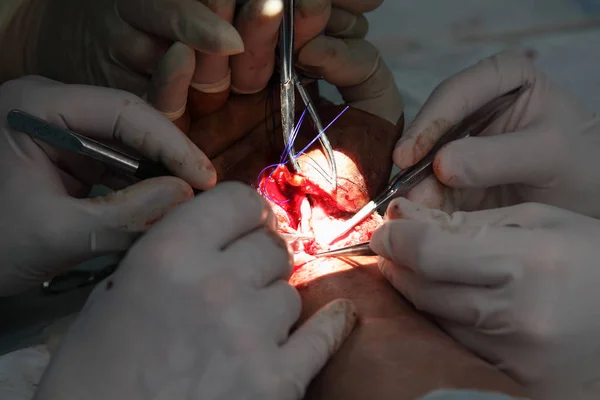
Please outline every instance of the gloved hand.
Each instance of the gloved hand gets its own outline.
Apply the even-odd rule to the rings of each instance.
[[[201,190],[215,185],[216,174],[208,158],[167,120],[136,96],[111,89],[63,84],[36,76],[22,78],[0,85],[0,115],[3,119],[0,141],[0,224],[2,264],[0,271],[0,296],[14,294],[59,273],[80,262],[99,255],[126,250],[138,236],[172,207],[192,197],[191,185]],[[85,157],[60,151],[44,143],[35,141],[27,135],[10,129],[6,121],[6,114],[16,107],[56,125],[102,140],[113,140],[131,148],[151,159],[162,163],[178,177],[164,177],[147,180],[104,198],[85,200],[75,199],[87,195],[92,184],[121,184],[99,164]]]
[[[447,332],[457,340],[528,386],[534,399],[594,399],[600,397],[600,316],[596,310],[600,300],[600,271],[598,267],[600,234],[600,221],[551,206],[530,203],[504,208],[473,212],[456,212],[450,215],[438,210],[430,210],[400,197],[392,202],[388,210],[389,220],[372,236],[371,245],[380,256],[379,266],[382,273],[416,308],[433,315]]]
[[[326,81],[339,85],[338,89],[346,100],[347,105],[369,112],[394,124],[401,130],[403,125],[403,108],[402,99],[394,81],[393,75],[375,48],[364,39],[349,42],[325,39],[321,41],[317,39],[306,47],[311,59],[306,61],[314,62]],[[268,90],[255,95],[233,96],[218,110],[210,112],[214,103],[206,103],[202,110],[205,115],[200,117],[192,117],[191,129],[187,130],[193,142],[211,158],[219,156],[235,142],[260,125],[265,126],[265,107],[269,113],[274,112],[273,118],[279,118],[268,102],[269,96],[278,96],[277,90]],[[186,93],[187,85],[184,81],[173,82],[171,93]],[[187,75],[191,77],[194,69],[189,69],[184,73],[177,76]],[[176,104],[185,104],[185,97]],[[183,116],[179,123],[188,116]],[[306,53],[301,52],[301,58]],[[234,153],[229,154],[234,157]]]
[[[180,41],[199,51],[211,54],[227,55],[239,53],[244,50],[243,42],[233,26],[219,17],[197,0],[179,0],[175,2],[168,0],[147,1],[143,0],[100,0],[90,1],[68,0],[21,0],[20,10],[8,21],[0,21],[0,25],[9,25],[0,43],[0,47],[6,56],[0,60],[1,70],[0,79],[5,80],[29,74],[41,75],[67,83],[90,84],[119,88],[140,95],[146,90],[146,86],[160,59],[173,42]]]
[[[224,19],[233,23],[243,40],[246,51],[230,58],[196,53],[196,67],[191,86],[190,99],[194,110],[202,110],[201,115],[207,115],[222,107],[226,102],[230,91],[239,94],[254,94],[260,92],[267,87],[275,69],[277,47],[283,8],[283,3],[279,0],[248,0],[235,12],[235,0],[224,0],[219,2],[202,0],[207,6]],[[295,51],[308,52],[307,59],[322,62],[319,58],[322,49],[302,50],[312,39],[363,39],[368,31],[368,23],[363,13],[373,10],[382,4],[382,0],[357,1],[353,0],[297,0],[295,4]],[[370,65],[371,69],[362,75],[363,80],[368,79],[375,71],[377,65]],[[300,68],[311,66],[302,64],[302,56],[298,54],[297,61]]]
[[[197,54],[197,65],[193,86],[202,91],[214,92],[225,87],[230,82],[235,93],[248,94],[258,93],[266,87],[273,73],[275,65],[275,54],[278,43],[280,25],[282,20],[283,4],[282,0],[249,0],[235,13],[235,0],[226,0],[218,2],[201,0],[218,15],[234,24],[240,34],[245,46],[245,53],[233,56],[229,63],[226,57],[217,57]],[[295,49],[299,50],[312,39],[322,33],[336,37],[364,37],[368,29],[367,20],[362,14],[378,7],[383,0],[358,1],[354,0],[296,0],[295,5]],[[232,75],[228,80],[230,70]]]
[[[100,399],[301,399],[310,381],[351,332],[356,320],[354,305],[348,300],[335,300],[290,334],[290,329],[300,316],[301,304],[298,292],[286,281],[291,273],[291,257],[286,243],[275,232],[275,218],[266,202],[252,188],[236,183],[224,183],[176,209],[160,222],[132,248],[113,277],[98,286],[52,360],[39,388],[36,400],[84,398],[89,400]]]
[[[378,49],[365,39],[357,38],[340,39],[328,36],[319,36],[307,43],[299,53],[298,60],[304,68],[322,76],[325,81],[337,87],[345,103],[354,107],[378,116],[394,124],[403,125],[403,103],[392,73],[381,57]]]
[[[410,192],[408,198],[432,208],[439,208],[449,212],[456,210],[474,210],[512,205],[523,202],[539,202],[557,206],[595,217],[600,217],[600,187],[598,155],[600,148],[597,138],[600,133],[600,123],[596,115],[554,84],[525,57],[508,53],[502,53],[481,62],[448,79],[436,88],[399,143],[394,154],[394,163],[403,170],[422,158],[447,128],[487,102],[527,82],[533,85],[514,106],[478,137],[464,139],[450,144],[438,153],[433,167],[438,181],[433,176]]]
[[[212,158],[265,119],[265,99],[276,94],[263,92],[256,95],[221,97],[214,95],[204,95],[200,104],[188,104],[188,90],[194,74],[194,51],[181,43],[170,49],[152,79],[152,84],[147,97],[151,104],[175,122],[184,132],[189,133],[193,141]],[[321,36],[308,43],[300,52],[299,59],[307,69],[311,69],[322,76],[324,80],[337,86],[347,104],[385,119],[403,128],[403,103],[392,73],[374,46],[364,39],[351,39],[345,40]],[[190,108],[189,113],[182,113],[186,108],[186,103]],[[190,113],[192,122],[190,129]]]
[[[196,50],[196,69],[192,86],[200,92],[209,94],[228,93],[231,83],[237,93],[257,93],[267,85],[273,71],[279,26],[283,8],[281,0],[245,0],[236,12],[236,0],[185,0],[174,9],[167,0],[147,4],[143,1],[103,0],[89,3],[70,0],[11,0],[0,8],[0,47],[5,57],[0,57],[0,82],[27,74],[38,74],[65,82],[101,85],[127,90],[139,95],[145,92],[150,75],[154,74],[159,60],[174,41],[183,42]],[[332,36],[345,38],[364,37],[369,26],[362,13],[373,10],[381,4],[382,0],[357,1],[353,0],[298,0],[296,4],[296,49],[300,49],[303,45],[323,31]],[[238,56],[229,61],[229,55],[243,53]]]

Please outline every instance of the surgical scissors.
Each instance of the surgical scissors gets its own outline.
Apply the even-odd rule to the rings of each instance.
[[[366,205],[344,224],[343,228],[328,238],[328,244],[343,236],[368,217],[380,207],[397,195],[403,195],[433,173],[432,165],[436,154],[441,148],[452,141],[472,136],[477,136],[483,131],[495,120],[512,106],[522,94],[530,87],[530,83],[526,83],[487,103],[469,115],[463,120],[448,130],[438,141],[424,158],[415,165],[396,174],[382,193]]]
[[[320,135],[319,140],[324,150],[324,154],[330,167],[330,174],[327,178],[335,190],[337,183],[337,168],[332,147],[327,137],[323,131],[323,125],[312,100],[303,85],[294,66],[294,20],[295,0],[284,0],[284,6],[280,37],[280,52],[281,56],[280,67],[281,86],[280,91],[283,140],[287,156],[295,172],[301,172],[293,142],[295,138],[295,89],[298,91],[310,117]]]

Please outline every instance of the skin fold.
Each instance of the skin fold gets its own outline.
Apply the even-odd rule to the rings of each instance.
[[[302,322],[332,299],[348,298],[354,301],[358,310],[360,322],[348,340],[311,385],[305,399],[364,399],[369,398],[412,399],[439,388],[464,388],[503,392],[515,396],[524,396],[524,390],[511,379],[460,346],[423,315],[415,311],[406,300],[394,290],[380,274],[374,257],[358,257],[350,259],[323,259],[305,264],[293,274],[291,281],[300,292],[303,303]],[[241,97],[234,96],[216,113],[192,121],[189,136],[213,161],[220,180],[240,180],[256,187],[258,175],[263,168],[278,161],[281,151],[281,130],[272,128],[272,121],[279,121],[277,101],[269,101],[269,90],[254,95]],[[358,201],[365,202],[385,186],[392,167],[391,154],[403,127],[403,118],[396,126],[376,116],[351,108],[326,132],[339,158],[339,185],[357,182],[368,195]],[[342,106],[322,104],[318,109],[325,126],[343,110]],[[304,124],[299,137],[297,150],[315,135],[309,122]],[[319,147],[313,148],[303,159],[324,160]]]

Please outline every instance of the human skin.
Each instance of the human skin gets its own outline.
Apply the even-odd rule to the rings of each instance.
[[[305,264],[292,275],[291,281],[300,292],[303,303],[302,322],[331,300],[348,297],[356,304],[360,321],[348,340],[308,388],[306,399],[328,399],[337,398],[352,399],[373,398],[414,399],[438,388],[463,388],[502,392],[515,396],[524,396],[524,390],[510,378],[457,344],[425,316],[414,310],[407,301],[392,288],[379,272],[376,257],[357,257],[349,259],[322,259]],[[220,180],[239,180],[256,186],[259,173],[263,168],[279,159],[281,131],[268,129],[264,117],[274,111],[266,109],[268,93],[264,92],[252,96],[233,97],[217,112],[191,121],[190,137],[213,161]],[[340,166],[338,186],[352,181],[362,186],[364,196],[357,199],[357,208],[383,188],[389,176],[394,145],[402,130],[403,119],[396,126],[378,117],[350,108],[327,132]],[[318,110],[326,126],[343,108],[339,106],[321,105]],[[300,134],[299,142],[305,142],[315,134],[308,123]],[[317,147],[306,156],[324,158]],[[274,114],[274,120],[278,121],[279,115]],[[271,115],[266,121],[271,126]]]

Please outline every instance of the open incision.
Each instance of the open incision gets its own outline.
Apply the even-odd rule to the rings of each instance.
[[[302,298],[301,323],[330,301],[341,298],[349,298],[356,304],[359,322],[349,339],[333,357],[310,385],[304,399],[413,399],[432,390],[445,387],[496,390],[515,395],[524,395],[519,386],[495,368],[458,345],[425,317],[412,308],[379,273],[376,257],[356,257],[344,259],[310,257],[317,251],[367,240],[383,219],[376,213],[351,232],[330,246],[324,246],[323,237],[340,222],[344,221],[385,187],[392,167],[392,153],[401,128],[375,116],[351,108],[326,132],[334,149],[338,173],[337,189],[333,192],[322,175],[328,165],[322,150],[316,145],[300,156],[301,175],[291,174],[286,165],[264,170],[281,158],[281,132],[267,129],[264,122],[264,101],[257,95],[243,98],[232,97],[222,110],[192,122],[190,136],[212,159],[221,180],[236,180],[251,184],[270,202],[277,216],[280,232],[298,233],[308,238],[294,244],[296,268],[290,281],[298,290]],[[315,136],[315,131],[309,122],[304,122],[295,147],[302,150]],[[320,106],[319,113],[325,126],[344,109],[339,106]]]
[[[339,230],[339,225],[345,222],[367,202],[368,196],[357,183],[342,179],[335,190],[326,185],[320,185],[317,179],[312,179],[308,176],[291,173],[285,165],[280,165],[271,173],[261,178],[259,186],[260,191],[270,203],[277,217],[278,227],[281,233],[296,234],[301,238],[291,243],[294,252],[295,266],[297,268],[312,260],[312,256],[319,252],[361,242],[368,241],[374,231],[382,223],[382,218],[376,213],[331,245],[326,239],[332,231]],[[341,155],[336,154],[336,158],[341,159]]]

